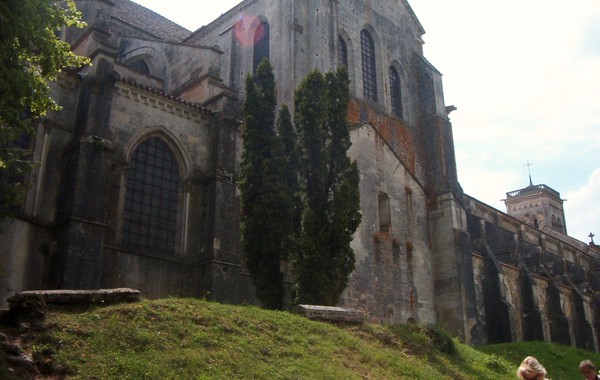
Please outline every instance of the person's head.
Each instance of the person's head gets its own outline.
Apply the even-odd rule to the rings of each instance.
[[[585,360],[580,363],[579,368],[580,372],[586,380],[596,380],[596,376],[597,374],[595,366],[591,360]]]
[[[547,373],[545,368],[541,365],[537,359],[531,356],[527,356],[523,361],[517,371],[517,378],[525,380],[540,380],[544,379]]]

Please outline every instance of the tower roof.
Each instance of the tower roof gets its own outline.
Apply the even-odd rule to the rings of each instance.
[[[519,197],[536,193],[540,192],[544,192],[551,196],[560,200],[560,193],[547,185],[543,184],[538,185],[530,185],[522,189],[511,191],[506,193],[506,200],[510,200],[512,198]]]

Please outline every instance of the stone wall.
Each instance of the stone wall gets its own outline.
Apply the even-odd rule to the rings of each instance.
[[[598,351],[598,308],[597,284],[599,275],[597,263],[598,249],[547,229],[539,230],[532,226],[523,223],[470,197],[466,197],[469,222],[469,230],[472,240],[479,319],[485,329],[482,342],[489,343],[529,340],[541,340],[575,346],[586,349]]]
[[[339,37],[347,44],[352,101],[348,108],[353,146],[348,154],[359,163],[362,222],[352,243],[358,261],[340,305],[361,310],[369,321],[388,323],[416,322],[440,325],[469,343],[544,340],[597,349],[600,335],[598,248],[546,229],[539,230],[463,194],[457,176],[452,130],[444,101],[441,74],[423,56],[422,27],[406,1],[317,0],[297,1],[245,0],[207,26],[192,33],[128,0],[111,1],[78,1],[89,26],[85,31],[69,30],[65,35],[78,53],[92,57],[93,66],[64,74],[50,86],[63,111],[53,112],[39,124],[33,155],[39,164],[32,173],[32,185],[18,218],[6,222],[0,245],[10,249],[0,251],[0,307],[15,291],[44,288],[138,288],[145,297],[194,296],[235,303],[256,302],[240,244],[238,179],[242,142],[239,134],[244,81],[253,68],[254,33],[261,21],[270,24],[269,57],[276,73],[278,103],[292,105],[294,90],[311,70],[330,71],[338,66]],[[156,137],[165,144],[176,162],[181,189],[177,198],[176,242],[171,252],[130,248],[122,242],[124,200],[127,190],[127,174],[134,150],[147,139]],[[364,29],[374,37],[377,101],[364,99],[360,33]],[[392,115],[389,70],[392,66],[400,73],[402,116]]]
[[[426,199],[422,186],[398,158],[386,141],[373,126],[366,124],[354,128],[351,135],[353,144],[350,150],[350,157],[357,160],[361,176],[360,187],[362,222],[352,244],[356,254],[356,269],[350,279],[349,287],[342,297],[342,305],[359,308],[366,312],[369,320],[386,323],[405,323],[412,320],[427,324],[435,323],[433,281],[433,258],[427,237],[429,232]],[[382,214],[390,215],[384,221]]]

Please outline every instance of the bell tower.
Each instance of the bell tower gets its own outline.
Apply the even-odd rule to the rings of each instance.
[[[560,193],[546,185],[533,185],[530,179],[530,185],[522,189],[508,192],[504,200],[508,214],[539,229],[549,228],[555,231],[566,235],[567,231],[563,205],[564,200],[560,198]]]

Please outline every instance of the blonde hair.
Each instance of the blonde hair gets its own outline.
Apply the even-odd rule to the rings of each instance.
[[[586,367],[588,367],[592,369],[592,370],[596,370],[596,368],[592,361],[590,360],[585,360],[580,363],[579,368],[580,370]]]
[[[524,375],[523,377],[524,372],[528,372],[537,375],[543,374],[546,379],[547,372],[545,368],[541,365],[537,359],[531,356],[527,356],[523,361],[517,371],[517,377],[520,379],[525,379]]]

